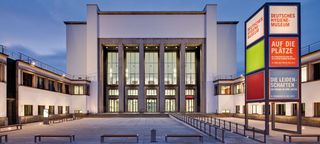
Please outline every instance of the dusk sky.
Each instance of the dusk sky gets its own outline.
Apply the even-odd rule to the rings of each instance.
[[[26,54],[65,71],[66,66],[65,62],[66,44],[66,33],[63,21],[86,21],[86,4],[98,4],[101,11],[202,11],[206,4],[218,4],[218,21],[239,21],[237,28],[237,51],[238,73],[243,72],[244,62],[244,21],[257,10],[263,3],[271,1],[255,0],[168,0],[85,0],[81,1],[77,0],[1,0],[0,5],[0,15],[1,19],[0,28],[0,45],[5,45],[8,49],[12,49]],[[302,40],[302,46],[304,46],[320,40],[320,30],[319,26],[320,20],[320,0],[302,0],[288,1],[282,2],[301,2]]]

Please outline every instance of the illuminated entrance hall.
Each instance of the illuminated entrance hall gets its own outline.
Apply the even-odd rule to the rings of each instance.
[[[201,61],[200,56],[201,49],[203,49],[203,39],[144,39],[101,39],[100,43],[103,54],[103,62],[104,104],[104,112],[111,113],[125,112],[132,113],[141,113],[145,112],[149,113],[176,112],[199,112],[200,108],[200,65]]]

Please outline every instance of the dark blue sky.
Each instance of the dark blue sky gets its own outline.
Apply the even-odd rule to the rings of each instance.
[[[24,53],[65,71],[65,55],[66,49],[65,26],[63,21],[70,20],[86,20],[86,4],[91,3],[98,4],[101,11],[199,11],[203,10],[204,6],[211,3],[218,4],[218,20],[226,20],[239,21],[237,29],[237,51],[238,73],[243,72],[244,48],[244,21],[262,5],[266,2],[270,2],[271,0],[186,0],[85,0],[81,1],[77,0],[1,0],[0,5],[0,43],[11,49]],[[289,0],[285,1],[279,0],[283,2],[301,2],[302,20],[302,46],[315,42],[320,40],[320,30],[319,26],[320,20],[320,0]]]

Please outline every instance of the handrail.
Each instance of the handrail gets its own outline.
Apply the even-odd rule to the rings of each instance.
[[[222,128],[222,129],[230,131],[230,132],[238,134],[262,143],[266,143],[266,135],[267,135],[265,130],[262,130],[254,127],[250,127],[246,128],[246,126],[242,124],[225,120],[216,118],[216,117],[209,116],[202,114],[196,114],[198,115],[191,114],[191,117],[194,117],[195,119],[199,119],[209,123],[215,126]],[[262,134],[263,138],[262,140],[257,137],[257,134]],[[250,134],[251,131],[251,136]]]
[[[315,51],[320,50],[320,41],[317,41],[301,48],[301,56],[303,56],[310,53]]]
[[[224,129],[222,129],[219,127],[213,125],[207,122],[206,122],[199,120],[187,115],[179,113],[171,113],[170,115],[176,118],[181,121],[182,121],[191,126],[201,131],[210,136],[214,136],[215,139],[223,143],[224,143],[224,139],[225,133]],[[214,131],[212,131],[213,129]],[[214,132],[214,134],[212,133]]]
[[[29,64],[43,69],[54,73],[64,77],[66,77],[73,80],[90,80],[91,78],[85,75],[72,75],[68,74],[62,70],[56,68],[31,57],[19,52],[14,51],[6,48],[5,46],[1,45],[0,46],[0,53],[7,55],[8,55],[9,58],[16,60],[20,60]]]

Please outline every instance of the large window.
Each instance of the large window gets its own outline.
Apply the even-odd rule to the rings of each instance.
[[[24,116],[32,116],[33,114],[33,106],[31,105],[24,105]]]
[[[317,63],[313,65],[314,67],[314,80],[320,80],[320,63]]]
[[[285,104],[277,104],[276,107],[276,114],[279,115],[285,115],[286,113],[286,108]]]
[[[185,84],[190,85],[195,85],[196,83],[196,59],[195,57],[196,53],[194,52],[186,52],[185,55]]]
[[[55,113],[55,107],[53,106],[49,106],[49,115],[54,115]]]
[[[158,83],[158,52],[146,52],[145,55],[145,84],[148,85],[157,85]]]
[[[66,114],[69,114],[70,112],[70,106],[66,106],[65,109]]]
[[[66,94],[70,94],[70,92],[69,85],[65,84],[65,92]]]
[[[109,112],[119,112],[119,99],[109,99]]]
[[[55,91],[54,82],[53,80],[48,80],[48,89],[51,91]]]
[[[164,80],[166,85],[176,85],[177,83],[177,53],[175,52],[165,52],[164,59],[164,72],[165,70],[164,79],[166,80]]]
[[[146,100],[147,106],[146,104],[147,108],[147,112],[156,112],[157,110],[157,99],[148,99]]]
[[[318,102],[319,103],[314,103],[314,117],[320,117],[320,103]]]
[[[118,78],[119,80],[118,73],[118,53],[116,52],[108,52],[107,55],[107,76],[108,84],[111,85],[117,85],[118,83]]]
[[[243,93],[243,87],[244,83],[239,83],[234,85],[233,86],[233,94],[239,94]]]
[[[43,116],[44,111],[45,107],[44,105],[38,105],[38,114],[39,116]]]
[[[223,95],[227,95],[231,94],[231,86],[229,85],[221,85],[220,88],[220,93],[219,94]]]
[[[33,79],[33,75],[28,73],[23,72],[23,85],[26,86],[32,87]]]
[[[194,112],[194,99],[186,99],[186,112]]]
[[[5,80],[4,76],[5,78],[5,71],[4,64],[1,64],[0,62],[0,82],[4,81]]]
[[[128,85],[138,85],[139,83],[139,53],[137,52],[126,52],[126,71],[125,69],[126,83]]]
[[[44,89],[45,89],[45,78],[41,77],[38,77],[37,82],[37,88]]]
[[[307,70],[307,66],[303,66],[301,69],[301,82],[306,82],[308,77]]]
[[[292,115],[295,116],[297,115],[298,111],[297,112],[298,108],[298,104],[297,103],[293,103],[295,104],[292,104]],[[301,106],[301,116],[305,116],[305,103],[302,103]]]
[[[62,90],[63,84],[59,82],[57,84],[57,92],[63,93],[62,92]]]
[[[165,112],[175,112],[175,99],[165,99]]]
[[[58,106],[58,114],[63,114],[63,106]]]
[[[128,99],[128,112],[138,112],[138,99]]]
[[[84,86],[76,85],[74,87],[74,94],[77,95],[83,95],[84,93]]]

